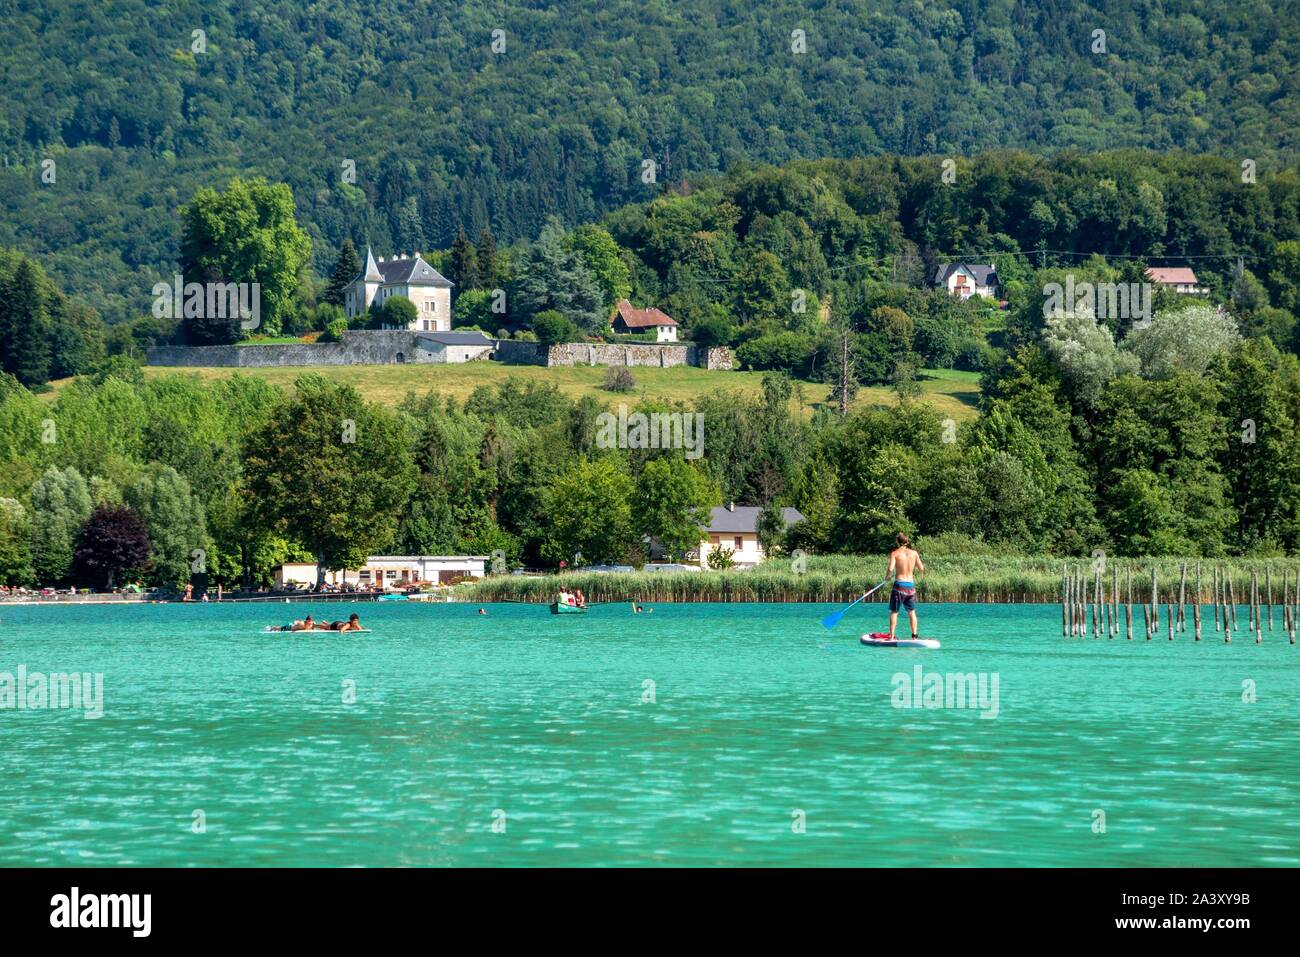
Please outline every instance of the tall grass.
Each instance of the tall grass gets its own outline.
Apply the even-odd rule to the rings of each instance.
[[[497,576],[464,586],[463,596],[472,601],[553,602],[560,588],[581,589],[588,601],[709,602],[850,602],[885,577],[886,556],[809,556],[801,570],[790,560],[772,561],[750,570],[606,574],[577,572],[542,576]],[[1092,558],[958,556],[932,558],[917,584],[920,600],[935,602],[1013,602],[1036,603],[1061,601],[1062,566],[1081,567],[1090,582]],[[1128,572],[1132,569],[1134,603],[1149,600],[1152,566],[1156,568],[1162,602],[1176,596],[1182,562],[1188,563],[1188,601],[1192,600],[1197,559],[1110,559],[1105,568],[1106,595],[1111,596],[1111,568],[1118,568],[1123,601]],[[1251,571],[1258,572],[1263,601],[1266,569],[1272,568],[1275,605],[1283,601],[1281,575],[1285,568],[1293,587],[1300,572],[1300,559],[1201,560],[1203,601],[1209,603],[1211,564],[1230,571],[1239,604],[1247,602]],[[888,601],[888,588],[883,588],[868,601]]]

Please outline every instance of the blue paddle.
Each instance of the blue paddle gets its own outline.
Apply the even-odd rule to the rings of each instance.
[[[888,578],[875,586],[852,603],[844,608],[829,614],[822,619],[822,625],[828,629],[833,629],[850,609],[860,602],[864,600],[888,582]]]

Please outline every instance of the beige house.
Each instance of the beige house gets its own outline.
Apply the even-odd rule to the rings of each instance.
[[[975,295],[996,299],[998,294],[998,280],[995,267],[990,264],[943,263],[939,266],[935,279],[935,284],[944,288],[952,295],[965,299]]]
[[[627,299],[621,299],[617,303],[611,318],[611,325],[614,332],[620,334],[634,334],[654,331],[657,342],[677,342],[677,322],[657,308],[639,309],[633,307]]]
[[[444,583],[458,577],[484,578],[487,556],[370,556],[359,569],[327,570],[324,579],[327,585],[337,586],[345,584],[367,588],[377,587],[386,590],[398,590],[407,588],[417,583]],[[285,563],[275,570],[276,588],[300,586],[315,587],[318,567],[315,563]]]
[[[1146,274],[1153,282],[1162,287],[1179,294],[1208,296],[1210,292],[1208,288],[1200,285],[1197,277],[1191,267],[1151,267],[1146,270]]]
[[[368,246],[363,272],[344,289],[344,305],[346,317],[353,318],[362,315],[374,304],[381,305],[393,296],[404,296],[416,306],[417,318],[407,328],[412,331],[451,332],[451,283],[418,254],[386,260],[382,257],[376,260]]]
[[[762,508],[751,506],[736,506],[733,502],[726,505],[714,507],[711,511],[710,521],[699,549],[699,564],[707,569],[709,553],[719,548],[732,549],[732,560],[739,566],[752,566],[764,560],[765,554],[758,538],[757,527]],[[787,507],[781,510],[787,528],[805,518],[797,509]]]

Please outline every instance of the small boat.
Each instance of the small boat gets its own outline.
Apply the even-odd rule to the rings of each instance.
[[[376,599],[379,601],[405,601],[410,600],[410,596],[403,594],[382,594]]]
[[[553,602],[550,606],[551,613],[555,615],[578,614],[584,614],[588,611],[586,606],[580,606],[564,604],[557,602]]]

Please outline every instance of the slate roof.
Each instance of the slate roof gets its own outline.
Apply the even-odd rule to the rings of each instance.
[[[977,284],[986,286],[996,284],[997,280],[995,265],[985,264],[944,263],[939,266],[935,279],[936,284],[944,283],[959,269],[963,269],[974,278]]]
[[[733,510],[720,505],[711,509],[711,518],[706,532],[715,534],[738,533],[756,534],[758,519],[762,509],[758,507],[748,506],[735,506]],[[783,518],[787,527],[805,519],[796,508],[788,507],[782,509]]]
[[[430,344],[444,346],[452,345],[465,346],[491,346],[494,342],[479,331],[453,332],[429,332],[419,334],[417,338],[422,345]]]
[[[362,273],[354,282],[360,281],[379,282],[390,284],[424,285],[450,288],[453,284],[419,256],[392,259],[385,261],[376,261],[369,246],[367,252],[367,260]]]

